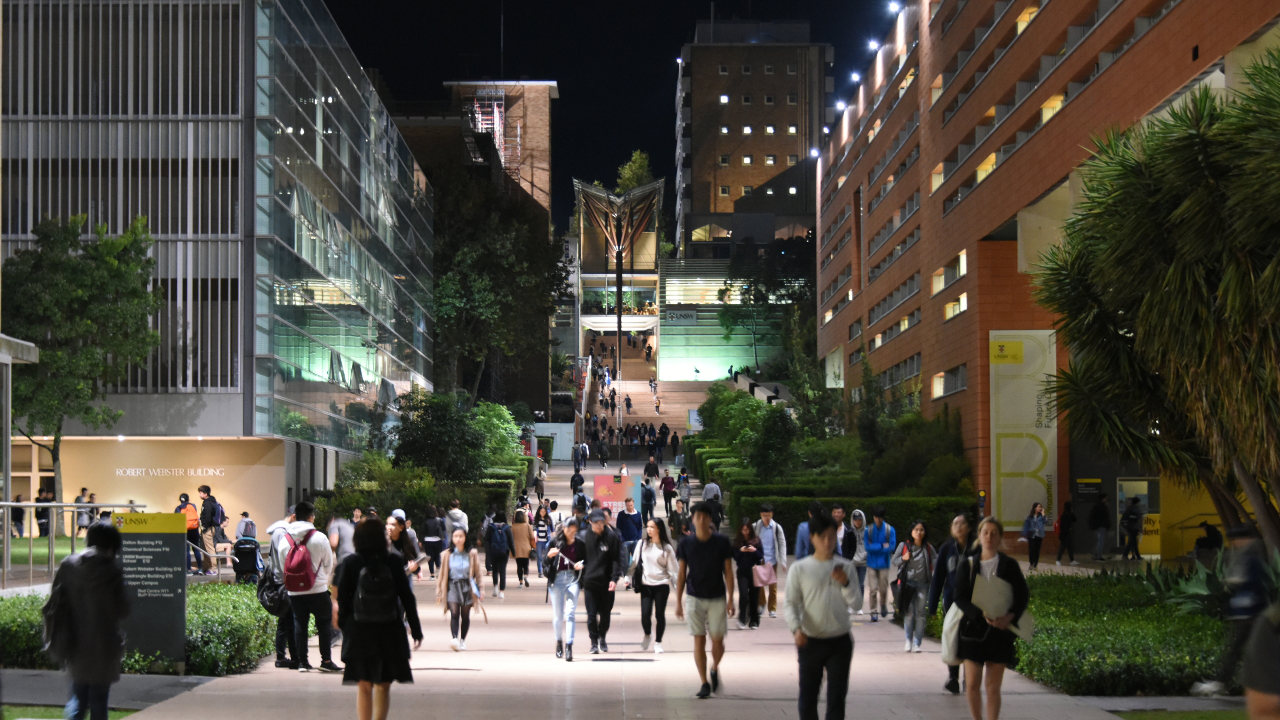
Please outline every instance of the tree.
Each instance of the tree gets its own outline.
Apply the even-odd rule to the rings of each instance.
[[[104,387],[124,380],[130,364],[142,362],[159,341],[159,334],[149,328],[149,318],[158,310],[160,299],[150,288],[155,261],[146,255],[153,241],[148,232],[145,218],[139,217],[118,237],[108,237],[105,226],[99,226],[87,241],[80,236],[86,217],[77,215],[64,224],[47,218],[35,227],[33,248],[19,250],[3,266],[3,325],[9,334],[35,343],[41,351],[40,363],[14,366],[12,396],[14,424],[19,433],[50,452],[54,469],[55,495],[62,498],[61,447],[65,421],[73,419],[92,429],[110,428],[124,415],[104,403]],[[52,441],[38,441],[36,436],[52,436]]]
[[[789,321],[790,331],[788,344],[790,355],[788,366],[789,372],[790,406],[794,408],[796,421],[805,436],[825,441],[833,432],[841,432],[843,428],[843,399],[839,389],[826,387],[826,371],[814,352],[809,350],[811,340],[816,345],[816,322],[803,323],[800,319],[802,314],[799,307],[793,307]]]
[[[472,410],[472,422],[486,440],[485,445],[485,466],[490,467],[517,462],[521,429],[507,408],[498,404],[479,401]]]
[[[798,454],[793,444],[799,435],[799,429],[784,406],[772,404],[765,407],[759,417],[759,432],[756,440],[751,446],[748,458],[752,466],[756,468],[758,477],[764,481],[777,481],[784,477],[794,466],[798,459]]]
[[[724,331],[724,341],[729,341],[736,330],[745,328],[751,336],[755,369],[761,369],[758,346],[783,334],[785,319],[790,317],[784,306],[789,305],[799,310],[796,321],[813,325],[816,312],[814,289],[816,282],[815,244],[811,237],[797,237],[786,239],[775,239],[759,245],[749,239],[736,244],[726,274],[726,281],[717,296],[723,305],[716,315]],[[816,355],[816,334],[811,348],[803,342],[799,351]],[[729,302],[736,289],[738,303]],[[787,343],[789,352],[795,352]],[[784,366],[790,361],[782,359]]]
[[[395,431],[397,441],[393,463],[398,467],[414,466],[424,468],[435,478],[457,484],[475,483],[482,479],[488,438],[476,427],[471,413],[465,409],[454,395],[427,393],[423,388],[415,387],[399,397],[400,424]]]
[[[648,153],[641,150],[634,150],[629,161],[620,166],[618,170],[618,180],[615,194],[621,195],[634,188],[654,182]]]
[[[1072,362],[1053,382],[1060,410],[1068,412],[1072,430],[1093,436],[1104,449],[1190,484],[1203,484],[1225,519],[1236,509],[1235,487],[1242,491],[1254,509],[1261,534],[1272,551],[1280,550],[1280,516],[1275,505],[1275,483],[1280,475],[1280,301],[1280,191],[1273,186],[1280,160],[1261,139],[1280,135],[1280,55],[1274,52],[1246,71],[1250,86],[1229,100],[1218,100],[1207,91],[1193,92],[1165,118],[1097,139],[1096,157],[1084,166],[1084,196],[1067,225],[1063,244],[1046,255],[1038,281],[1037,300],[1061,316],[1057,331],[1071,349]]]

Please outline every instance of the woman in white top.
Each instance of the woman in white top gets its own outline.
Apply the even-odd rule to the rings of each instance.
[[[668,598],[677,581],[679,566],[665,523],[662,519],[654,518],[647,522],[645,537],[636,545],[624,583],[632,586],[641,596],[641,620],[644,636],[641,645],[642,651],[647,650],[653,637],[651,622],[656,609],[656,640],[653,651],[658,655],[664,652],[661,644],[665,628],[665,609]],[[639,585],[634,583],[638,563],[640,572]]]

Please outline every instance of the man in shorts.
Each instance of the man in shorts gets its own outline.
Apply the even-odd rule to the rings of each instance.
[[[694,505],[692,511],[693,533],[680,540],[677,551],[679,570],[676,588],[676,618],[685,618],[683,595],[687,592],[689,596],[688,622],[694,641],[694,658],[702,684],[696,698],[705,699],[720,687],[719,663],[724,654],[724,639],[727,629],[727,618],[734,614],[734,571],[732,565],[733,550],[728,538],[714,531],[713,518],[714,508],[703,502]],[[712,646],[712,665],[708,673],[705,651],[706,639],[709,634]]]

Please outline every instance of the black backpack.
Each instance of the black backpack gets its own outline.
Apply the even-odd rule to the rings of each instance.
[[[648,485],[643,485],[641,490],[642,494],[642,505],[656,505],[656,496],[652,487]]]
[[[510,547],[508,543],[506,529],[506,525],[491,524],[489,528],[490,540],[489,538],[490,549],[493,554],[500,555],[505,555],[510,553]]]
[[[400,619],[398,599],[394,578],[386,562],[376,561],[362,568],[358,577],[353,609],[353,620],[365,623],[383,623],[394,622]]]
[[[274,548],[275,538],[273,535],[270,546],[271,550],[268,554],[270,560],[258,578],[257,587],[257,599],[266,612],[275,617],[281,617],[290,607],[289,597],[284,584],[276,580],[274,570],[275,558]]]

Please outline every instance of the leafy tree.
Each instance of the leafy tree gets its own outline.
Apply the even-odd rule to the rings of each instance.
[[[799,428],[784,406],[774,404],[765,406],[759,416],[759,430],[757,439],[751,445],[748,457],[750,464],[756,468],[758,477],[766,481],[775,481],[785,476],[796,464],[798,456],[794,443],[799,435]]]
[[[762,369],[758,350],[760,345],[784,335],[784,322],[791,316],[784,306],[789,305],[798,310],[795,321],[802,326],[813,326],[816,312],[816,274],[815,243],[811,237],[797,237],[757,244],[749,239],[736,244],[727,270],[725,284],[717,294],[722,305],[717,316],[728,342],[736,330],[745,328],[751,335],[755,369]],[[793,348],[790,342],[786,344],[788,353],[805,352],[816,356],[816,332],[811,346],[804,335],[800,335],[800,346]],[[738,303],[728,302],[736,289]]]
[[[521,431],[512,414],[505,406],[480,400],[472,410],[472,421],[474,426],[486,439],[484,460],[486,467],[510,464],[517,461]]]
[[[401,421],[395,432],[397,442],[393,462],[396,467],[414,466],[426,469],[434,477],[446,482],[458,484],[476,483],[482,479],[485,462],[488,439],[475,425],[472,414],[462,406],[456,396],[437,393],[428,393],[419,386],[398,397]]]
[[[634,150],[629,161],[618,168],[618,180],[615,193],[621,195],[632,189],[654,182],[648,153],[641,150]]]
[[[872,462],[883,454],[885,447],[881,431],[881,419],[886,410],[882,383],[866,356],[864,345],[861,363],[861,380],[859,396],[855,404],[854,415],[854,423],[861,441],[861,446],[865,451],[863,468],[868,471]]]
[[[67,418],[94,429],[110,428],[124,415],[105,404],[104,386],[124,381],[130,364],[142,362],[159,341],[159,335],[147,324],[161,300],[150,288],[155,261],[146,254],[152,243],[144,217],[136,218],[120,237],[107,237],[105,226],[99,226],[87,241],[80,236],[86,217],[77,215],[65,223],[47,219],[34,227],[34,248],[18,250],[3,266],[3,326],[10,335],[36,343],[41,352],[40,363],[13,366],[12,404],[16,430],[34,443],[49,450],[54,463],[55,496],[62,497],[61,443]],[[41,442],[36,436],[51,436],[53,441]]]
[[[1230,99],[1219,100],[1207,91],[1193,92],[1164,118],[1098,139],[1095,158],[1084,166],[1084,197],[1066,226],[1064,244],[1047,254],[1039,280],[1038,301],[1061,316],[1057,329],[1071,350],[1071,365],[1053,381],[1060,409],[1068,412],[1073,433],[1087,433],[1105,449],[1189,484],[1205,486],[1223,518],[1244,515],[1234,496],[1238,488],[1252,505],[1262,536],[1272,551],[1280,550],[1280,517],[1275,504],[1275,481],[1280,469],[1280,297],[1280,191],[1273,182],[1280,164],[1264,138],[1280,135],[1280,54],[1273,52],[1246,71],[1249,86]]]
[[[823,440],[843,430],[843,397],[839,389],[826,387],[826,373],[815,352],[810,352],[807,347],[810,340],[816,338],[816,323],[811,321],[806,324],[800,322],[801,311],[797,307],[792,309],[789,325],[791,330],[789,343],[790,353],[788,386],[791,394],[790,405],[795,409],[795,419],[805,436]]]

